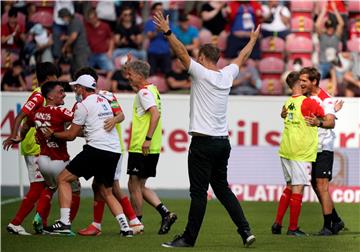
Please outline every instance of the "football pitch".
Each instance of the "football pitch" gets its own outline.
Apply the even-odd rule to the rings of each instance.
[[[95,237],[83,237],[79,235],[72,237],[41,235],[23,236],[11,235],[6,230],[6,226],[14,215],[20,202],[1,205],[1,251],[15,252],[38,251],[44,252],[51,251],[60,251],[64,252],[73,251],[151,251],[169,251],[173,249],[160,247],[161,243],[171,240],[175,235],[181,233],[185,227],[190,200],[162,199],[168,208],[177,213],[178,217],[169,234],[159,236],[157,232],[160,225],[160,215],[148,205],[144,205],[144,215],[143,220],[145,227],[145,233],[131,238],[120,237],[118,224],[107,208],[106,209],[102,226],[102,235]],[[288,222],[288,213],[284,219],[283,235],[271,235],[270,228],[275,216],[277,203],[253,202],[243,202],[242,206],[249,221],[257,240],[249,250],[250,251],[348,251],[360,251],[360,204],[336,204],[337,209],[344,221],[347,229],[338,235],[329,237],[320,237],[312,235],[305,237],[289,237],[285,235]],[[245,251],[240,237],[225,210],[216,199],[208,202],[206,215],[195,248],[189,249],[175,249],[177,251]],[[323,221],[319,204],[315,203],[304,203],[299,223],[302,230],[311,234],[315,234],[321,229]],[[72,226],[73,231],[77,231],[87,226],[92,219],[92,198],[82,198],[80,210]],[[54,199],[52,211],[49,219],[49,223],[58,218],[59,214],[57,199]],[[31,220],[34,215],[34,210],[25,221],[23,225],[28,232],[32,232]]]

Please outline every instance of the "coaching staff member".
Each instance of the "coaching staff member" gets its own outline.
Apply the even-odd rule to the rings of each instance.
[[[169,28],[169,17],[165,20],[161,12],[157,12],[154,16],[154,22],[158,29],[164,33],[172,49],[189,73],[192,79],[190,102],[190,126],[189,133],[192,137],[188,157],[188,169],[190,184],[191,203],[189,212],[187,225],[183,234],[177,237],[172,241],[161,245],[165,247],[194,247],[204,217],[207,201],[207,190],[210,183],[217,197],[226,209],[236,226],[245,246],[250,246],[255,240],[255,236],[251,234],[249,225],[237,199],[228,186],[227,177],[227,166],[231,148],[228,138],[228,129],[226,113],[228,96],[233,82],[239,72],[239,68],[250,55],[259,35],[260,27],[251,32],[249,42],[231,64],[219,70],[216,65],[220,55],[220,50],[211,44],[205,44],[200,49],[197,62],[190,58],[185,47],[173,34]]]

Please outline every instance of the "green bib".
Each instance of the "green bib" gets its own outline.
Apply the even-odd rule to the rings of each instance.
[[[40,153],[40,147],[36,142],[35,137],[36,131],[34,127],[31,127],[26,136],[20,145],[21,153],[21,154],[25,156],[32,156],[39,155]],[[41,92],[41,88],[39,87],[32,92],[32,94],[36,92]],[[45,100],[44,103],[43,105],[45,105]]]
[[[284,120],[284,128],[280,145],[279,156],[287,159],[305,162],[313,162],[316,160],[318,139],[318,128],[316,127],[307,126],[304,118],[301,111],[301,107],[303,100],[307,98],[304,96],[300,96],[296,97],[291,97],[286,101],[285,106],[287,108],[288,112],[287,116]]]
[[[129,152],[142,153],[142,146],[145,140],[150,124],[151,115],[150,112],[147,112],[142,115],[138,115],[136,109],[136,99],[134,99],[133,110],[132,126],[131,133],[131,138]],[[161,108],[161,102],[160,95],[157,89],[154,85],[149,85],[145,87],[153,94],[157,108],[160,114],[160,118],[157,126],[152,137],[150,148],[150,154],[159,154],[161,150],[162,140],[162,131]]]

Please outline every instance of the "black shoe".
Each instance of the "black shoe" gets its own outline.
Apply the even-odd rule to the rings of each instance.
[[[318,235],[321,236],[328,236],[333,235],[333,234],[332,230],[328,229],[327,227],[323,227],[319,232]]]
[[[129,230],[124,231],[126,230],[120,230],[120,235],[125,237],[129,238],[133,237],[133,232],[130,228]]]
[[[249,230],[244,230],[246,231],[238,231],[242,238],[244,246],[247,247],[248,247],[255,242],[256,238]]]
[[[276,223],[274,223],[271,228],[272,234],[281,234],[281,232],[282,226],[280,224]]]
[[[56,223],[50,226],[46,227],[43,229],[44,233],[51,234],[68,235],[73,236],[76,234],[71,231],[71,225],[66,225],[60,221],[57,221]]]
[[[174,213],[169,213],[166,217],[162,218],[162,221],[161,226],[158,232],[158,234],[165,234],[169,232],[172,225],[173,224],[174,224],[177,219],[177,215]]]
[[[309,235],[299,229],[298,227],[296,230],[292,231],[293,230],[288,230],[287,233],[287,235],[294,236],[307,236]]]
[[[338,234],[339,232],[340,231],[345,229],[345,225],[343,221],[339,221],[341,222],[333,223],[332,226],[332,230],[333,234]]]
[[[162,244],[163,247],[171,248],[182,247],[192,247],[194,246],[186,242],[185,238],[183,236],[179,235],[175,237],[173,241],[167,242]]]

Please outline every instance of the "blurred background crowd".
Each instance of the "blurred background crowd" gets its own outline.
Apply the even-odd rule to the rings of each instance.
[[[89,66],[94,67],[100,76],[98,83],[99,88],[117,92],[130,92],[131,88],[119,69],[125,61],[129,52],[137,59],[147,60],[151,66],[151,75],[148,81],[156,85],[161,93],[188,93],[191,85],[191,80],[179,61],[173,57],[170,47],[162,33],[157,32],[152,20],[152,13],[159,10],[170,17],[171,29],[186,47],[190,55],[196,58],[200,45],[213,42],[221,49],[222,55],[218,63],[219,67],[227,65],[238,53],[248,41],[251,30],[261,23],[261,36],[249,60],[243,65],[231,91],[235,95],[288,95],[289,91],[284,82],[289,71],[298,70],[305,66],[315,66],[320,70],[322,79],[320,85],[334,96],[360,97],[360,1],[173,1],[59,1],[1,1],[1,91],[30,91],[38,86],[34,72],[37,63],[47,61],[54,62],[60,67],[59,80],[70,81],[75,72],[82,67]],[[66,91],[72,91],[69,85]]]

